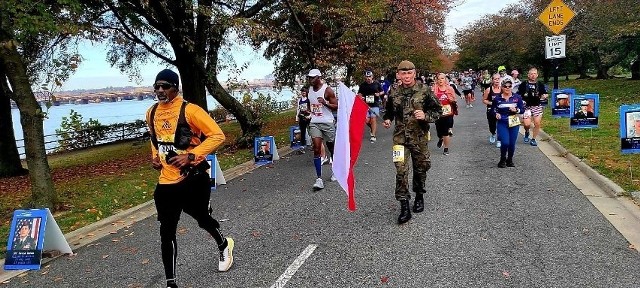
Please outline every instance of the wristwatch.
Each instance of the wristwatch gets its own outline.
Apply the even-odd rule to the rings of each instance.
[[[195,159],[195,154],[191,153],[188,153],[188,160],[190,161],[194,161]]]

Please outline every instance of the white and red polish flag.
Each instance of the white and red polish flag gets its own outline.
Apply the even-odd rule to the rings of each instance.
[[[342,83],[339,83],[338,92],[337,128],[336,132],[332,170],[340,186],[345,190],[348,197],[348,208],[351,212],[356,210],[355,195],[355,178],[353,173],[353,169],[357,160],[361,146],[363,137],[363,133],[368,106],[362,98],[355,96],[357,95]]]

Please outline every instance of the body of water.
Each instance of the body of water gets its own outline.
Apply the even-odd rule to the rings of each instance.
[[[104,125],[133,122],[137,120],[144,120],[147,109],[157,101],[148,98],[144,100],[126,100],[118,102],[109,102],[82,104],[69,104],[57,106],[53,106],[48,109],[48,118],[43,121],[44,135],[51,135],[56,133],[55,130],[60,128],[62,122],[62,118],[70,116],[71,110],[75,111],[83,117],[83,122],[87,122],[90,118],[97,120]],[[292,99],[293,95],[292,90],[283,90],[278,92],[266,89],[254,91],[253,96],[259,93],[271,95],[276,101],[286,101]],[[20,140],[24,138],[20,121],[19,109],[15,108],[12,111],[12,118],[15,137],[19,146],[24,146]],[[210,95],[207,99],[209,111],[220,105]],[[238,97],[240,95],[233,95]]]

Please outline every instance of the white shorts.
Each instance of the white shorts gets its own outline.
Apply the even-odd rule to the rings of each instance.
[[[526,108],[525,106],[525,111],[523,114],[523,119],[527,119],[532,117],[530,116],[536,117],[541,116],[543,115],[544,107],[542,106],[527,106]]]

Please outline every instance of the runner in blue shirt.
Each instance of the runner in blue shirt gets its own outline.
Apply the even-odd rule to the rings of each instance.
[[[524,104],[522,99],[519,95],[512,93],[513,82],[509,79],[504,79],[501,84],[501,94],[492,101],[492,112],[495,116],[497,120],[497,133],[501,141],[500,154],[501,155],[498,167],[502,168],[509,167],[515,167],[513,160],[517,138],[519,133],[520,119],[517,114],[522,114],[524,111]]]

